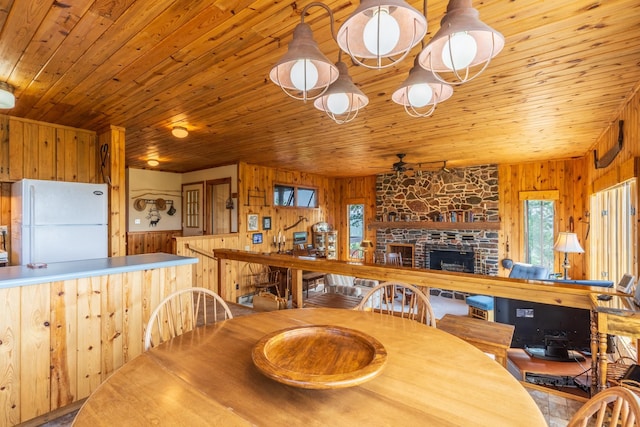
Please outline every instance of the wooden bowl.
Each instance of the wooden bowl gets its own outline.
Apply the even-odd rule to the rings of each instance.
[[[387,354],[382,344],[374,338],[360,331],[331,325],[316,325],[312,326],[296,327],[273,332],[260,339],[253,349],[252,356],[255,366],[266,376],[284,384],[307,389],[329,389],[356,386],[372,379],[380,374],[386,362]]]

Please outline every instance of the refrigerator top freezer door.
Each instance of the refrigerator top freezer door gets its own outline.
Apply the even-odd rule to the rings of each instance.
[[[34,180],[21,180],[22,189],[21,193],[23,209],[23,225],[30,226],[53,225],[74,225],[107,224],[108,220],[108,189],[106,184],[97,184]]]

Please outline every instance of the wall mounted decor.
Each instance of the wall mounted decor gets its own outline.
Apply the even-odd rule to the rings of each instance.
[[[258,231],[258,226],[259,216],[256,214],[248,214],[247,229],[247,231]]]

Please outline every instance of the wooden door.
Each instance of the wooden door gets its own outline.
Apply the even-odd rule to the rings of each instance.
[[[182,223],[183,227],[183,236],[204,235],[203,217],[204,187],[203,181],[198,183],[186,184],[182,185],[183,213]]]
[[[205,234],[223,234],[231,232],[231,214],[232,210],[227,208],[227,201],[231,199],[231,178],[225,178],[209,181],[208,180],[206,186],[207,190],[206,213],[206,225]]]

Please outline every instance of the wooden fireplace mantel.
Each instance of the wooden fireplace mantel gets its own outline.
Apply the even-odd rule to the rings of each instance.
[[[389,228],[422,229],[445,230],[499,230],[501,225],[499,221],[469,222],[447,222],[425,221],[395,221],[391,222],[387,221],[381,222],[371,222],[367,224],[368,229]]]

